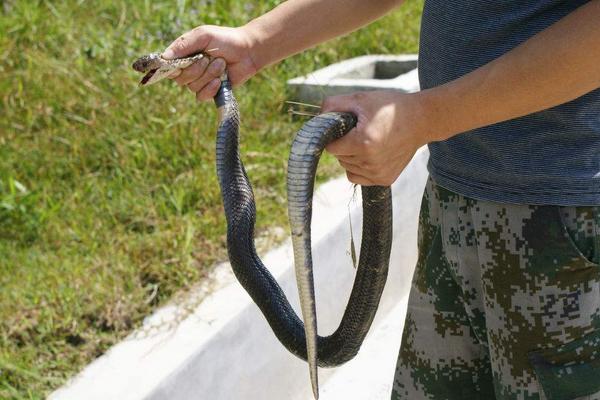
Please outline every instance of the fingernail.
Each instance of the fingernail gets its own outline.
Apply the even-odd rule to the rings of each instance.
[[[209,62],[208,58],[203,58],[196,62],[204,69],[206,69],[207,65],[208,67]]]
[[[171,59],[175,58],[175,54],[172,49],[168,48],[162,53],[162,57],[165,59]]]
[[[225,64],[224,60],[220,59],[216,59],[211,65],[210,69],[212,74],[216,75],[221,73],[224,69],[225,68]]]

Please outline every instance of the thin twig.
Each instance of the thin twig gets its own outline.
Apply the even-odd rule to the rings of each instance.
[[[296,115],[312,117],[315,117],[319,114],[314,113],[304,112],[296,110],[290,107],[288,110],[288,113],[292,115]]]
[[[294,105],[299,105],[304,107],[308,107],[315,108],[320,110],[321,108],[321,106],[305,103],[293,101],[285,101],[286,103]]]

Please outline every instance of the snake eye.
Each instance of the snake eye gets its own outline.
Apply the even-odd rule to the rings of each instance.
[[[146,59],[144,58],[140,58],[133,63],[132,67],[135,71],[140,72],[146,72],[146,71],[148,67],[148,63]]]

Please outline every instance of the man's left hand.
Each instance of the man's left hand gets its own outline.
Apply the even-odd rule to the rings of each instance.
[[[346,171],[348,179],[353,183],[368,186],[376,185],[389,186],[395,181],[412,158],[417,149],[428,142],[424,134],[421,111],[417,94],[407,94],[390,91],[373,91],[371,92],[359,92],[349,95],[336,96],[327,98],[322,105],[322,112],[336,111],[341,112],[353,112],[358,118],[357,126],[345,136],[329,144],[325,149],[337,158],[340,164]]]

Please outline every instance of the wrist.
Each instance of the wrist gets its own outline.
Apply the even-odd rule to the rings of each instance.
[[[407,114],[408,119],[403,122],[409,124],[416,147],[420,147],[434,141],[444,140],[441,136],[439,124],[433,116],[437,114],[436,107],[437,102],[434,96],[426,91],[420,91],[408,95],[405,99],[409,100],[403,104],[408,105]]]
[[[421,134],[428,143],[436,141],[442,141],[448,139],[456,134],[461,132],[461,128],[457,126],[457,122],[460,121],[459,110],[455,106],[459,103],[452,98],[451,94],[446,86],[439,86],[434,88],[423,90],[414,94],[418,97],[418,110],[417,114],[419,119],[417,123],[420,127]]]
[[[269,54],[268,47],[264,44],[268,41],[260,23],[255,20],[253,20],[244,25],[239,28],[247,39],[248,47],[248,54],[257,72],[269,65],[275,62]]]

